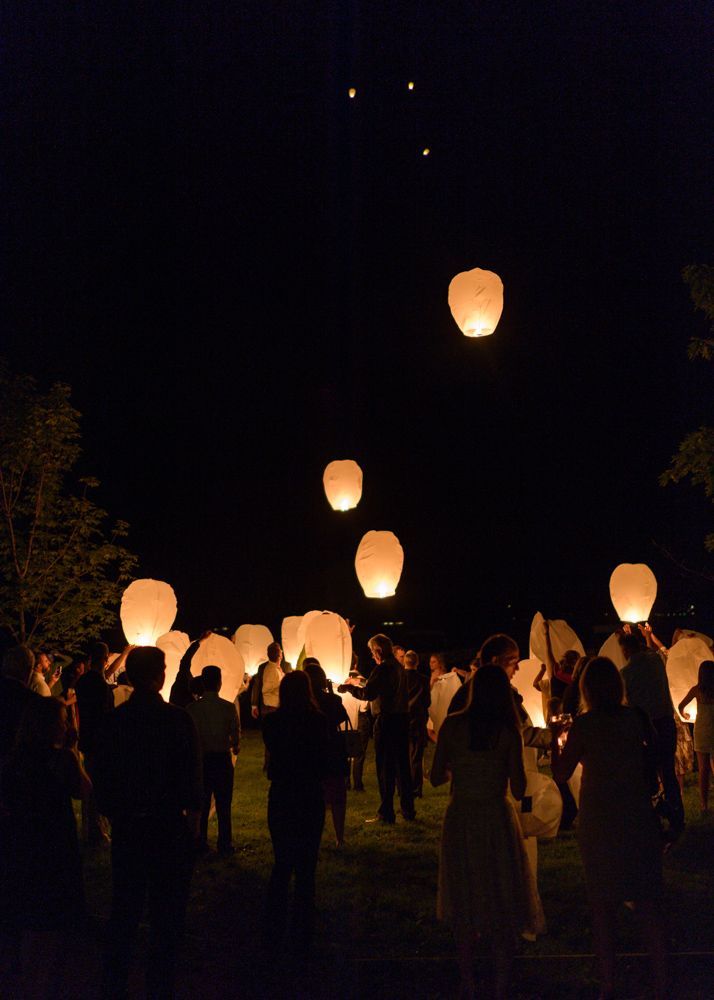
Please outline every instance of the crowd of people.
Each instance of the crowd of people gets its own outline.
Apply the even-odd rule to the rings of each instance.
[[[436,653],[423,673],[418,655],[378,633],[368,641],[373,667],[353,670],[335,694],[319,661],[309,656],[294,670],[284,663],[279,643],[271,643],[248,693],[250,713],[261,725],[269,790],[267,820],[274,856],[264,909],[264,945],[269,952],[281,941],[303,955],[312,945],[315,920],[315,878],[327,809],[331,815],[337,849],[344,845],[347,789],[362,790],[368,738],[373,738],[380,806],[368,822],[392,826],[398,817],[413,823],[424,786],[424,751],[431,739],[436,745],[429,779],[434,786],[451,783],[440,846],[437,915],[453,927],[460,969],[460,998],[474,996],[474,953],[479,938],[489,943],[493,960],[493,997],[507,998],[516,944],[544,931],[544,916],[537,883],[536,838],[529,835],[529,780],[545,754],[562,797],[562,827],[575,822],[591,907],[603,1000],[614,995],[615,912],[623,901],[642,914],[656,999],[667,996],[666,937],[662,906],[662,854],[683,831],[684,811],[676,762],[681,743],[666,673],[666,652],[648,627],[624,628],[619,640],[626,665],[620,670],[607,657],[554,656],[546,621],[547,662],[534,682],[546,695],[547,728],[534,726],[513,683],[520,656],[516,641],[502,632],[488,638],[461,676]],[[84,914],[80,842],[71,800],[82,802],[82,836],[89,845],[111,844],[112,900],[103,972],[102,997],[125,998],[138,924],[147,905],[150,927],[146,980],[148,997],[171,997],[194,862],[208,850],[209,814],[215,803],[220,855],[233,853],[231,807],[235,761],[242,741],[239,705],[221,697],[221,668],[206,665],[198,678],[191,673],[191,661],[208,632],[186,650],[167,703],[160,694],[165,681],[165,654],[157,647],[128,647],[110,666],[108,646],[97,641],[87,657],[56,671],[49,656],[20,645],[5,652],[0,680],[0,908],[3,936],[15,946],[28,998],[49,996],[48,970],[61,959],[60,932],[78,925]],[[686,707],[696,699],[694,735],[702,810],[708,809],[709,774],[714,765],[714,665],[704,661],[696,684],[677,707],[686,720]],[[60,866],[43,848],[48,835],[59,848]],[[340,694],[354,698],[353,726]],[[583,772],[575,795],[571,781],[576,770]],[[46,961],[32,961],[39,948]]]

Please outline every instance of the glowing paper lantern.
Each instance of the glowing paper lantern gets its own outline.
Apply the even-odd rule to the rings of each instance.
[[[165,682],[162,688],[161,693],[165,700],[168,700],[171,688],[177,676],[180,661],[190,644],[189,636],[185,633],[180,631],[171,631],[157,638],[155,645],[164,651],[166,663],[166,671]]]
[[[614,608],[622,622],[634,623],[647,621],[657,594],[657,584],[655,576],[649,567],[644,564],[635,564],[623,563],[616,567],[610,578],[610,595]]]
[[[356,95],[356,88],[353,87],[349,88],[348,93],[350,99],[354,99]]]
[[[284,657],[292,666],[296,665],[299,656],[305,642],[299,644],[298,631],[304,616],[289,616],[282,619],[281,638]]]
[[[549,626],[552,651],[557,662],[569,650],[576,650],[581,657],[586,654],[582,643],[572,628],[563,620],[549,620]],[[544,619],[541,613],[537,612],[533,619],[530,634],[530,644],[531,656],[536,658],[540,663],[547,663],[547,649],[544,628]]]
[[[211,634],[208,638],[202,641],[191,662],[191,674],[199,677],[204,666],[214,665],[220,667],[222,674],[222,685],[220,693],[220,697],[230,701],[234,701],[241,689],[245,671],[245,663],[239,650],[232,641],[223,636]]]
[[[352,638],[346,621],[339,615],[333,612],[326,611],[311,618],[306,629],[305,650],[307,656],[312,656],[318,659],[328,678],[335,683],[340,683],[348,676],[352,659]]]
[[[303,616],[298,627],[297,640],[299,647],[299,654],[306,645],[306,635],[309,624],[315,618],[322,614],[322,612],[317,610],[311,610]]]
[[[414,83],[410,81],[407,86],[410,91],[413,91],[414,89]]]
[[[430,155],[430,150],[428,147],[423,149],[422,154],[425,157],[429,155]]]
[[[623,652],[619,644],[618,633],[613,632],[603,644],[597,655],[609,658],[620,670],[625,666],[626,660]]]
[[[693,637],[683,637],[671,646],[667,659],[667,673],[672,697],[675,709],[692,687],[697,684],[699,667],[703,661],[714,659],[711,650],[706,643],[699,638]],[[697,712],[697,704],[695,698],[686,706],[685,710],[689,715],[689,721],[695,721]]]
[[[459,675],[450,670],[439,677],[431,688],[431,701],[429,709],[429,720],[436,736],[448,713],[452,699],[461,686]]]
[[[174,591],[167,583],[151,579],[141,579],[133,582],[127,587],[122,596],[120,615],[123,629],[128,643],[135,645],[154,645],[158,637],[169,631],[176,617],[177,611],[177,604]]]
[[[240,626],[233,636],[233,642],[240,653],[244,663],[244,669],[251,675],[255,673],[259,664],[267,660],[267,648],[274,640],[271,632],[266,626],[245,624]]]
[[[382,598],[394,595],[403,569],[404,553],[401,545],[395,534],[390,531],[377,531],[371,530],[364,535],[358,547],[355,562],[357,576],[366,596]]]
[[[479,268],[470,271],[458,273],[449,284],[448,300],[452,315],[464,335],[468,337],[483,337],[493,333],[500,319],[503,309],[503,285],[499,276],[493,272]]]
[[[326,496],[333,510],[340,511],[346,511],[356,507],[362,495],[362,471],[358,464],[352,460],[337,460],[331,462],[326,466],[323,476],[323,483]]]
[[[543,708],[543,700],[540,692],[533,687],[533,682],[540,670],[542,659],[533,657],[519,661],[519,670],[515,675],[512,683],[523,699],[523,706],[530,717],[534,726],[545,727]]]

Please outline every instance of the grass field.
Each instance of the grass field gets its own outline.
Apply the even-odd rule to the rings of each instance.
[[[246,732],[237,766],[233,807],[235,856],[226,860],[211,855],[200,862],[194,875],[185,952],[180,971],[179,997],[195,1000],[226,998],[391,998],[408,1000],[438,1000],[455,996],[457,979],[451,933],[434,918],[438,840],[448,791],[426,787],[415,823],[399,822],[393,827],[364,826],[364,819],[376,812],[377,796],[371,743],[365,775],[366,793],[348,793],[346,846],[336,850],[329,815],[326,824],[318,870],[318,923],[315,957],[298,969],[278,954],[268,962],[258,952],[261,910],[272,857],[266,822],[267,781],[262,773],[262,744],[256,731]],[[557,840],[540,844],[539,884],[550,930],[534,944],[524,944],[515,966],[512,1000],[535,998],[569,1000],[596,997],[598,992],[582,873],[574,833],[564,833]],[[688,826],[685,836],[665,861],[668,915],[672,942],[673,999],[712,1000],[714,991],[714,820],[700,820],[695,787],[688,783],[686,798]],[[96,997],[100,930],[108,912],[110,884],[108,854],[102,853],[86,859],[85,872],[89,903],[94,919],[95,934],[77,944],[75,978],[67,997]],[[619,971],[623,997],[647,997],[647,966],[633,914],[622,908]],[[133,996],[142,996],[139,966],[132,984]],[[212,819],[208,840],[215,842],[215,823]],[[485,956],[478,974],[487,972]]]

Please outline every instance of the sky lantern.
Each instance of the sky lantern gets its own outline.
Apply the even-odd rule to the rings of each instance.
[[[298,627],[297,640],[299,646],[298,657],[306,644],[306,637],[307,629],[312,619],[322,614],[322,612],[318,610],[310,610],[302,618]]]
[[[385,598],[394,595],[403,569],[404,553],[401,545],[394,532],[371,530],[364,535],[358,547],[355,560],[355,566],[358,579],[367,597]]]
[[[655,576],[649,567],[644,564],[634,564],[624,563],[617,566],[610,577],[610,594],[613,605],[620,621],[632,623],[647,622],[657,594],[657,584]]]
[[[411,82],[408,82],[407,86],[410,91],[413,91],[414,89],[414,82],[410,81]]]
[[[240,653],[244,663],[245,671],[251,675],[255,673],[259,664],[267,660],[267,648],[274,640],[271,632],[266,626],[246,624],[240,626],[233,635],[233,642]]]
[[[582,642],[572,628],[563,620],[549,620],[549,627],[552,651],[556,661],[560,660],[567,651],[574,650],[581,656],[586,655]],[[531,657],[535,657],[540,663],[547,663],[547,651],[544,627],[544,618],[540,612],[536,612],[532,622],[530,634],[530,645]]]
[[[222,684],[220,692],[220,697],[233,702],[242,688],[246,667],[240,651],[232,641],[225,637],[213,633],[201,642],[191,662],[191,670],[192,676],[200,676],[203,667],[211,665],[220,667],[222,674]]]
[[[543,660],[533,654],[529,659],[519,660],[519,668],[514,677],[512,683],[523,699],[523,706],[528,713],[534,725],[538,727],[547,727],[543,709],[543,700],[540,692],[534,688],[533,682],[540,671]]]
[[[430,155],[430,151],[431,151],[429,147],[425,147],[422,151],[422,155],[425,157]]]
[[[306,627],[305,649],[306,655],[316,657],[319,661],[327,676],[335,684],[342,683],[348,676],[352,659],[352,637],[347,622],[337,613],[326,611],[312,617]]]
[[[625,665],[626,661],[625,656],[619,644],[619,636],[617,632],[613,632],[603,644],[598,651],[598,656],[607,657],[621,670]]]
[[[299,656],[302,649],[303,643],[299,642],[298,631],[304,616],[290,616],[283,618],[281,630],[281,639],[284,657],[294,668],[296,664]]]
[[[448,302],[453,318],[465,336],[473,338],[486,336],[493,333],[500,319],[503,309],[503,284],[499,276],[493,272],[479,268],[457,274],[451,281],[448,292]]]
[[[121,602],[120,616],[124,633],[129,644],[138,645],[154,645],[158,637],[163,635],[170,630],[177,613],[177,603],[175,594],[170,585],[164,582],[151,579],[140,579],[132,582],[124,591]]]
[[[711,649],[706,642],[696,636],[685,636],[672,645],[669,650],[666,667],[672,699],[675,709],[692,687],[697,684],[699,667],[703,661],[714,659]],[[689,716],[688,721],[695,721],[697,713],[697,702],[695,698],[684,708]]]
[[[348,95],[350,99],[354,99],[357,93],[356,88],[352,87],[350,87],[348,91]]]
[[[340,511],[345,511],[355,508],[361,499],[362,491],[362,471],[359,465],[353,460],[336,460],[331,462],[326,466],[323,476],[323,483],[326,496],[333,510]]]
[[[162,697],[168,701],[171,688],[177,676],[180,661],[190,644],[189,636],[185,633],[180,631],[170,631],[157,638],[155,645],[163,651],[165,655],[166,665],[165,682],[161,690]]]

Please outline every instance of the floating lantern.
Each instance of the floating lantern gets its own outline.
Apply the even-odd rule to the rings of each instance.
[[[244,668],[251,675],[255,673],[259,664],[267,660],[267,648],[274,640],[271,632],[266,626],[245,624],[239,627],[233,636],[233,642],[240,653],[244,662]]]
[[[465,336],[475,338],[493,334],[503,312],[503,284],[499,276],[493,272],[479,268],[457,274],[449,284],[448,301],[453,318]]]
[[[326,496],[333,510],[340,511],[345,511],[355,508],[361,499],[362,491],[362,471],[359,465],[353,460],[336,460],[331,462],[326,466],[323,476],[323,484]]]
[[[177,603],[175,594],[170,585],[164,582],[151,579],[140,579],[132,582],[124,591],[121,602],[120,616],[124,633],[129,644],[138,645],[154,645],[158,637],[163,635],[170,630],[177,613]]]
[[[371,530],[364,535],[358,547],[355,560],[355,565],[357,576],[366,596],[382,598],[394,595],[403,569],[404,553],[401,545],[395,534],[390,531],[377,531]]]
[[[422,154],[425,157],[429,155],[430,154],[430,150],[428,147],[423,149]]]
[[[607,657],[621,670],[625,666],[626,660],[623,652],[619,643],[619,636],[617,632],[613,632],[599,649],[598,656]]]
[[[284,618],[282,622],[281,635],[282,646],[285,659],[294,667],[297,663],[301,651],[303,647],[303,643],[299,643],[298,631],[304,616],[289,616]]]
[[[356,88],[353,87],[349,88],[348,93],[350,99],[354,99],[356,95]]]
[[[541,664],[545,661],[534,655],[527,659],[519,661],[519,669],[513,679],[512,684],[523,698],[523,706],[532,720],[533,725],[541,728],[547,725],[544,715],[543,706],[543,699],[540,691],[534,689],[533,682],[540,671]]]
[[[325,611],[318,615],[312,616],[306,628],[305,647],[306,655],[316,657],[330,680],[337,685],[348,677],[352,659],[352,640],[349,627],[341,616],[333,612]]]
[[[576,650],[581,657],[586,654],[582,643],[572,628],[563,620],[549,620],[549,627],[552,651],[556,661],[559,661],[568,650]],[[530,645],[531,657],[535,657],[539,663],[547,663],[547,651],[544,627],[544,617],[538,611],[533,618],[530,634]]]
[[[413,91],[414,89],[414,82],[412,82],[410,81],[407,86],[410,91]]]
[[[687,636],[680,639],[670,647],[667,659],[667,672],[671,694],[675,710],[691,688],[697,684],[699,667],[703,661],[714,659],[711,649],[701,638]],[[697,702],[695,697],[685,708],[691,722],[696,719],[697,711]]]
[[[310,622],[315,618],[322,614],[322,612],[318,610],[312,610],[303,615],[298,627],[297,640],[299,647],[298,657],[306,645],[306,635]]]
[[[649,567],[644,564],[634,564],[624,563],[617,566],[610,578],[610,597],[621,622],[637,623],[647,621],[657,594],[657,584],[655,576]]]
[[[165,682],[160,692],[164,699],[168,700],[169,694],[177,675],[181,659],[190,644],[189,636],[185,633],[180,631],[171,631],[157,638],[155,645],[164,652],[166,664]]]
[[[222,673],[222,682],[220,697],[233,702],[242,688],[246,667],[242,656],[235,644],[225,637],[213,633],[207,638],[202,640],[191,662],[191,672],[193,676],[200,676],[203,667],[211,665],[218,666]]]

